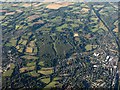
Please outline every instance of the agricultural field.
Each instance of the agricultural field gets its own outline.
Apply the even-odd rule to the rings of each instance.
[[[117,75],[118,69],[117,67],[119,52],[118,50],[120,45],[118,34],[119,33],[118,24],[119,24],[118,19],[118,7],[116,3],[101,3],[69,2],[31,2],[33,3],[25,2],[4,2],[0,4],[1,7],[2,5],[2,9],[0,9],[0,23],[2,27],[2,44],[3,48],[2,57],[3,58],[2,65],[3,68],[1,70],[3,78],[3,85],[2,89],[4,90],[10,88],[14,89],[19,88],[19,89],[30,88],[36,88],[45,90],[48,89],[60,88],[60,90],[68,90],[69,88],[73,88],[73,90],[76,90],[76,88],[113,88],[117,87],[119,81]]]

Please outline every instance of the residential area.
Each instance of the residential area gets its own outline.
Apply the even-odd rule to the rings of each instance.
[[[56,3],[48,2],[47,3],[41,2],[31,2],[33,3],[25,2],[1,2],[0,5],[2,8],[0,12],[3,15],[0,15],[0,23],[2,27],[2,43],[3,47],[2,54],[2,68],[1,66],[0,71],[2,74],[2,80],[3,90],[7,88],[20,88],[18,89],[27,88],[33,88],[48,89],[57,88],[62,90],[66,90],[70,88],[76,89],[77,88],[118,88],[118,73],[119,49],[118,24],[118,7],[117,3],[87,3],[81,2],[77,3],[69,2],[60,2]]]

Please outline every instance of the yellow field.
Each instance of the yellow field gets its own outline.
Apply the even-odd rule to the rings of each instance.
[[[35,45],[35,43],[36,42],[32,41],[29,43],[30,47],[34,47]]]
[[[24,41],[20,44],[26,45],[27,44],[27,40],[22,40]]]
[[[4,19],[6,17],[4,16],[0,16],[0,20]]]
[[[92,50],[92,45],[86,45],[85,48],[87,51]]]
[[[100,23],[98,25],[99,28],[103,28],[105,31],[109,31],[108,30],[102,22],[100,20]]]
[[[23,58],[29,60],[33,59],[34,60],[38,59],[39,58],[35,56],[25,55],[20,58]]]
[[[117,33],[118,33],[118,29],[119,31],[118,27],[113,30],[113,31]]]
[[[91,9],[87,8],[82,8],[81,13],[84,13],[82,14],[87,13],[89,13],[87,12]]]
[[[45,75],[48,75],[53,73],[53,68],[43,68],[37,72],[43,74]]]
[[[24,68],[20,68],[20,71],[21,73],[27,71],[27,67],[22,67]]]
[[[27,47],[26,50],[27,53],[32,53],[33,52],[33,48],[29,47]]]
[[[36,69],[35,68],[35,66],[30,66],[32,67],[26,67],[20,68],[20,72],[22,72],[20,73],[32,70]]]
[[[38,72],[37,74],[35,70],[32,71],[28,73],[33,77],[35,77],[39,76]]]
[[[47,84],[50,82],[50,78],[43,78],[45,79],[41,79],[41,81]]]
[[[56,77],[52,80],[56,81],[61,79],[61,77]]]
[[[40,61],[39,64],[40,66],[44,66],[44,62],[42,61]]]

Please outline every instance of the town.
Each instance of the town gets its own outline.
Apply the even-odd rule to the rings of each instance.
[[[44,89],[61,88],[62,90],[72,88],[76,90],[76,88],[118,88],[117,84],[119,83],[118,76],[118,72],[119,50],[118,23],[118,7],[117,3],[107,3],[109,2],[98,3],[70,2],[63,2],[53,3],[47,2],[49,3],[35,2],[30,3],[28,2],[1,2],[0,5],[2,8],[0,11],[2,14],[0,17],[0,23],[2,27],[2,43],[3,47],[2,56],[2,67],[0,67],[0,71],[2,74],[2,80],[3,90],[7,88],[20,88],[18,89],[27,88],[39,88]]]

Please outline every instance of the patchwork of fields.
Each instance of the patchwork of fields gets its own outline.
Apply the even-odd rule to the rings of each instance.
[[[115,87],[117,81],[116,76],[117,72],[118,52],[118,43],[119,39],[118,34],[118,8],[117,3],[82,3],[84,2],[78,3],[63,2],[55,3],[42,3],[38,2],[30,3],[25,3],[21,2],[17,3],[13,2],[14,3],[0,3],[0,6],[2,6],[2,10],[0,10],[1,15],[0,18],[0,24],[2,25],[2,29],[3,59],[2,71],[3,75],[3,90],[7,88],[20,88],[18,89],[27,88],[40,88],[44,89],[49,88],[61,88],[62,90],[70,88],[94,88],[92,87],[99,88],[99,87],[108,88]]]

